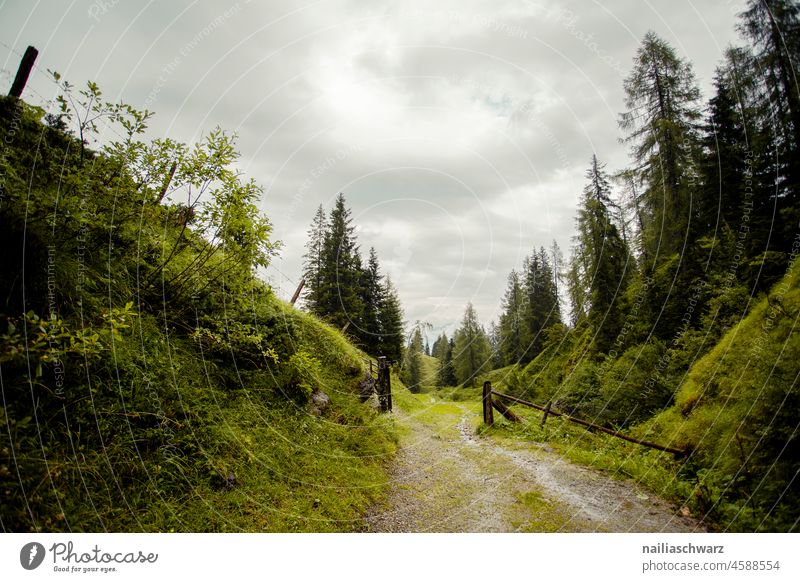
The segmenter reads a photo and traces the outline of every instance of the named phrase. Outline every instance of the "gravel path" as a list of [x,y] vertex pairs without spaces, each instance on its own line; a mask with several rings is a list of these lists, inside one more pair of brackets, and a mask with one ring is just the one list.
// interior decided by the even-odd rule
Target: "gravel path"
[[436,414],[409,414],[396,408],[394,414],[405,435],[401,441],[401,448],[390,471],[391,481],[387,504],[371,508],[365,519],[365,532],[512,532],[516,531],[613,532],[680,532],[705,531],[695,520],[678,515],[677,509],[646,492],[634,483],[615,480],[599,472],[573,464],[546,447],[532,444],[511,448],[503,446],[488,438],[476,436],[473,425],[475,415],[462,406],[447,402],[445,412]]

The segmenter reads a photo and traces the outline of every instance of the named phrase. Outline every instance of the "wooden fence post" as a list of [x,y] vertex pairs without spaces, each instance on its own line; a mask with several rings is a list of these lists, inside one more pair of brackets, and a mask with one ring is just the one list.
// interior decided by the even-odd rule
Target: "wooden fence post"
[[299,297],[302,290],[305,284],[305,280],[306,279],[302,278],[297,288],[290,301],[290,305],[294,305]]
[[544,428],[548,415],[550,414],[551,406],[551,401],[548,400],[548,401],[545,408],[541,422],[540,427]]
[[23,56],[11,88],[8,95],[16,98],[20,98],[39,52],[32,46],[28,46]]
[[491,404],[501,415],[507,419],[512,422],[520,422],[520,418],[508,407],[500,400],[496,399],[492,399]]
[[493,426],[493,413],[492,392],[491,381],[485,381],[483,385],[483,417],[484,423],[488,426]]
[[387,360],[386,365],[386,370],[385,374],[386,378],[386,387],[387,397],[388,411],[392,413],[393,407],[392,399],[391,382],[391,370],[389,362]]
[[383,356],[378,358],[378,395],[381,412],[392,411],[392,406],[390,376],[390,368],[385,356]]

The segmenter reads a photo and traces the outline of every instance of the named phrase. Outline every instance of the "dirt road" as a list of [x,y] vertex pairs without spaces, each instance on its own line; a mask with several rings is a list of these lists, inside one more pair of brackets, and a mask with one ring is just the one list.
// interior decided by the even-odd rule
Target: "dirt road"
[[402,431],[401,449],[393,464],[388,502],[371,510],[366,519],[366,532],[687,532],[704,530],[694,520],[679,516],[676,508],[644,491],[634,483],[616,480],[599,472],[572,464],[545,445],[500,443],[490,438],[476,436],[477,414],[468,405],[426,397],[425,405],[409,412],[396,407],[394,414]]

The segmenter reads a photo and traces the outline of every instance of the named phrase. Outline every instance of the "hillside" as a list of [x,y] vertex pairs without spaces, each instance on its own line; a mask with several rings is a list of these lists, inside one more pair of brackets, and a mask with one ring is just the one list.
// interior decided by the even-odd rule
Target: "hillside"
[[698,509],[734,531],[790,531],[798,526],[800,497],[794,484],[800,471],[797,411],[800,407],[800,395],[798,391],[800,344],[797,328],[800,315],[800,273],[795,262],[791,262],[787,275],[706,355],[694,364],[677,392],[674,405],[646,424],[647,432],[680,447],[692,450],[691,465],[697,476],[697,487],[694,493]]
[[[167,140],[139,142],[148,115],[124,106],[104,103],[98,89],[88,84],[95,108],[126,138],[93,152],[87,145],[93,129],[81,107],[62,116],[43,118],[43,111],[11,98],[0,99],[0,169],[2,173],[0,287],[3,299],[0,332],[3,407],[0,411],[0,527],[6,531],[348,531],[359,527],[362,512],[383,493],[385,457],[393,452],[396,440],[387,421],[357,399],[357,384],[362,376],[362,354],[337,331],[278,300],[253,274],[276,252],[269,222],[253,206],[261,189],[239,177],[232,138],[216,130],[193,148]],[[84,144],[67,132],[71,128],[86,135]]]
[[[509,366],[484,374],[479,380],[490,380],[494,388],[543,404],[549,400],[559,409],[611,427],[622,427],[634,436],[692,452],[687,461],[680,463],[663,454],[638,448],[555,421],[557,429],[539,430],[537,412],[530,423],[519,427],[502,424],[498,431],[525,440],[548,441],[573,460],[633,478],[658,494],[681,504],[714,528],[733,531],[790,531],[796,528],[798,500],[794,482],[800,468],[797,440],[798,378],[797,364],[800,347],[796,332],[800,307],[800,277],[794,261],[785,276],[765,295],[754,300],[749,313],[713,343],[719,324],[704,334],[687,335],[687,345],[669,352],[659,340],[633,346],[617,359],[597,359],[586,349],[591,338],[580,328],[556,334],[528,366]],[[659,409],[663,392],[676,395]],[[661,365],[666,355],[671,358],[668,366]],[[650,398],[651,407],[642,409]]]

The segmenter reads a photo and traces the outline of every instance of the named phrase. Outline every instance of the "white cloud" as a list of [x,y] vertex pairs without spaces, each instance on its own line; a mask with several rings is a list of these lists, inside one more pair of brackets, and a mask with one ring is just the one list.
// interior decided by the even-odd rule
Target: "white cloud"
[[[337,192],[344,190],[359,225],[362,250],[374,245],[400,292],[409,320],[426,319],[438,327],[452,329],[470,299],[485,322],[495,318],[508,273],[533,248],[556,239],[566,251],[573,229],[574,205],[583,185],[583,172],[593,152],[615,169],[626,163],[626,149],[618,143],[617,114],[623,110],[622,83],[643,33],[652,27],[692,61],[705,89],[724,46],[735,41],[735,15],[742,3],[675,1],[667,5],[629,0],[606,1],[430,0],[325,0],[302,6],[288,0],[220,2],[118,3],[92,18],[93,1],[82,0],[69,4],[47,0],[36,3],[4,3],[0,35],[18,53],[31,43],[41,50],[29,97],[53,95],[43,70],[58,69],[74,83],[95,79],[109,96],[157,111],[151,133],[189,141],[216,125],[239,132],[243,168],[268,188],[261,205],[286,245],[270,276],[289,294],[299,275],[306,229],[318,204],[329,206]],[[0,43],[0,58],[6,71],[15,69],[19,58]]]

